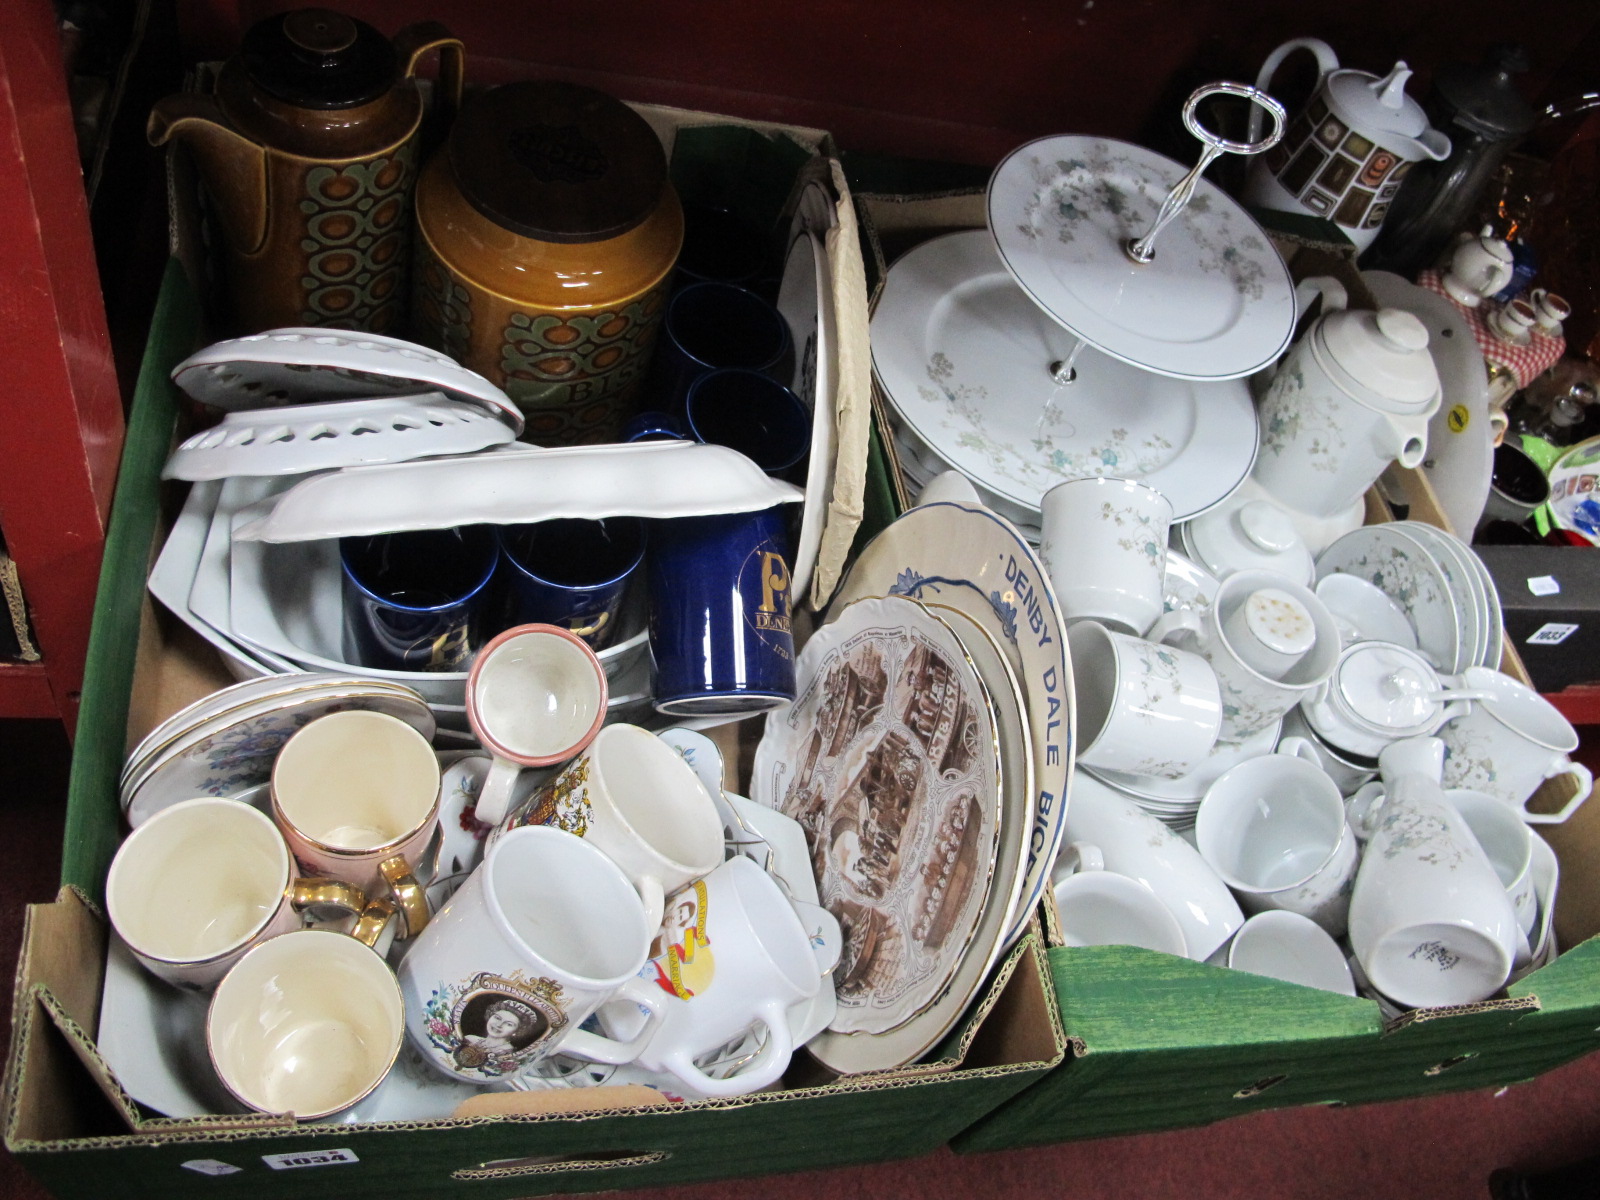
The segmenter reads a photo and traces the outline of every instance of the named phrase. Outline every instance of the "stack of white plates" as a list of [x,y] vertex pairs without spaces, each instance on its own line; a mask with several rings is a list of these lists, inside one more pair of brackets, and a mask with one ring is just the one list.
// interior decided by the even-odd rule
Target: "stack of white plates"
[[[243,522],[241,511],[290,487],[305,476],[245,477],[195,483],[148,580],[149,592],[216,649],[232,674],[241,680],[278,673],[330,672],[412,688],[432,706],[442,726],[465,731],[465,672],[408,672],[370,668],[346,662],[342,649],[343,607],[337,539],[276,544],[233,540],[234,526]],[[626,609],[618,641],[600,654],[611,684],[613,711],[648,699],[650,686],[646,628],[642,602]]]
[[1350,574],[1376,586],[1394,601],[1416,630],[1418,649],[1439,671],[1456,675],[1472,666],[1500,667],[1504,640],[1500,599],[1489,573],[1470,546],[1434,526],[1411,520],[1361,527],[1336,540],[1317,559],[1317,579],[1336,573]]

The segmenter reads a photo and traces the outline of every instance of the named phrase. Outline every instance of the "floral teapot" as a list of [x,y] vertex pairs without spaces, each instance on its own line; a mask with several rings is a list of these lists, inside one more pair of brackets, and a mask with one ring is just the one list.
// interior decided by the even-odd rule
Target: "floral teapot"
[[[1445,159],[1452,149],[1448,136],[1430,126],[1421,106],[1404,92],[1411,70],[1402,60],[1383,78],[1356,70],[1340,68],[1334,50],[1317,38],[1300,38],[1280,44],[1264,61],[1255,86],[1266,91],[1281,62],[1292,52],[1302,48],[1315,54],[1321,75],[1306,112],[1293,121],[1281,142],[1253,162],[1243,197],[1248,204],[1288,212],[1303,212],[1331,220],[1362,251],[1374,240],[1400,186],[1414,162]],[[1251,139],[1260,135],[1259,109],[1251,111]]]
[[1348,310],[1344,289],[1332,278],[1315,277],[1301,283],[1302,292],[1321,291],[1324,310],[1280,363],[1259,403],[1260,447],[1252,477],[1285,509],[1315,518],[1359,517],[1365,492],[1392,461],[1414,469],[1426,455],[1428,424],[1440,404],[1441,389],[1424,325],[1412,314],[1398,309]]

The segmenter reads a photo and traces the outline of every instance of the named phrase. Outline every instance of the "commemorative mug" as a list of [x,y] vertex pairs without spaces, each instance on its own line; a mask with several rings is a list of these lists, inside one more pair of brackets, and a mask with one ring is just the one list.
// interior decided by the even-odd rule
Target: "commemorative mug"
[[390,715],[364,710],[351,710],[325,715],[306,724],[285,743],[274,763],[271,778],[271,813],[296,859],[311,872],[345,880],[372,894],[391,893],[402,916],[405,936],[415,936],[428,924],[429,910],[416,867],[438,828],[442,772],[430,743],[412,727]]
[[495,535],[485,526],[340,538],[341,580],[344,616],[343,649],[347,662],[384,670],[452,672],[463,669],[481,642],[497,560]]
[[506,816],[520,774],[525,767],[546,767],[567,761],[584,749],[599,732],[606,713],[609,686],[601,662],[578,635],[555,626],[532,624],[509,628],[490,641],[477,656],[468,675],[465,694],[468,725],[492,755],[492,764],[477,793],[474,814],[477,822],[494,826]]
[[1042,538],[1041,553],[1067,622],[1092,618],[1120,632],[1143,636],[1164,612],[1163,582],[1168,535],[1173,514],[1171,503],[1157,490],[1135,480],[1101,477],[1065,481],[1051,488],[1041,500]]
[[555,778],[542,785],[491,834],[491,844],[521,826],[550,826],[582,838],[602,850],[637,887],[652,927],[661,921],[665,896],[713,870],[725,857],[722,822],[712,797],[693,770],[670,744],[634,725],[616,724],[603,728],[586,749]]
[[286,843],[272,820],[252,806],[234,799],[208,797],[186,800],[162,810],[136,828],[118,850],[107,875],[106,898],[109,920],[143,966],[158,976],[186,990],[205,990],[213,987],[248,950],[275,935],[302,927],[305,913],[356,917],[368,903],[362,890],[340,880],[298,878]]
[[303,1121],[325,1117],[347,1108],[372,1092],[387,1075],[403,1045],[405,1022],[400,989],[390,968],[374,950],[341,933],[308,929],[285,933],[255,946],[236,963],[218,985],[207,1014],[206,1037],[212,1065],[229,1092],[247,1107],[263,1113],[288,1113]]
[[1301,740],[1286,738],[1275,753],[1242,762],[1221,775],[1208,790],[1196,814],[1195,839],[1201,855],[1234,891],[1247,912],[1281,909],[1307,916],[1336,937],[1345,932],[1351,884],[1358,858],[1357,838],[1348,827],[1343,797],[1318,764],[1313,749]]
[[602,520],[554,519],[531,524],[495,527],[501,561],[500,578],[505,600],[504,619],[506,626],[547,623],[568,629],[597,651],[606,648],[614,639],[625,594],[645,553],[644,523],[637,517],[617,516]]
[[651,648],[656,667],[655,709],[671,716],[743,715],[784,707],[795,698],[794,647],[791,628],[790,555],[785,508],[779,506],[758,512],[658,521],[652,530],[648,564]]
[[[794,1047],[788,1010],[812,998],[823,984],[819,962],[799,915],[774,879],[748,858],[736,856],[672,896],[641,976],[664,996],[665,1010],[661,1023],[636,1061],[640,1067],[672,1074],[702,1095],[722,1097],[749,1093],[774,1083],[788,1066]],[[752,1060],[730,1077],[708,1075],[696,1061],[754,1026],[765,1032],[764,1044]]]
[[[1309,590],[1268,571],[1250,569],[1235,572],[1222,580],[1211,607],[1203,614],[1187,609],[1176,610],[1158,619],[1147,635],[1152,642],[1172,642],[1178,639],[1210,662],[1220,686],[1224,714],[1218,741],[1239,743],[1273,724],[1314,691],[1334,671],[1342,647],[1336,620],[1324,604]],[[1292,598],[1309,615],[1314,635],[1311,647],[1278,679],[1253,667],[1230,634],[1235,611],[1262,589],[1277,589]]]
[[[553,1051],[613,1065],[632,1061],[655,1031],[666,1008],[660,991],[636,977],[646,958],[654,928],[626,875],[594,845],[558,829],[535,826],[511,830],[490,845],[483,861],[402,959],[398,972],[410,1041],[435,1068],[450,1076],[484,1086],[516,1076]],[[650,1014],[633,1040],[623,1042],[578,1028],[602,1003],[617,998],[634,1000]]]
[[1224,713],[1215,673],[1206,659],[1183,650],[1112,631],[1095,621],[1080,621],[1066,633],[1073,666],[1080,745],[1078,763],[1138,775],[1175,779],[1187,775],[1213,750]]

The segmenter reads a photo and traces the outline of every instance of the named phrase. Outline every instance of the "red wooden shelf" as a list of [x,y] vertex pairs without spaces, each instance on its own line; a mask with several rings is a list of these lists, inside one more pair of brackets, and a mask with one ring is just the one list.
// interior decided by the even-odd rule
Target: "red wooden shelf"
[[1546,699],[1551,703],[1575,726],[1600,725],[1600,684],[1569,687],[1560,692],[1544,694]]

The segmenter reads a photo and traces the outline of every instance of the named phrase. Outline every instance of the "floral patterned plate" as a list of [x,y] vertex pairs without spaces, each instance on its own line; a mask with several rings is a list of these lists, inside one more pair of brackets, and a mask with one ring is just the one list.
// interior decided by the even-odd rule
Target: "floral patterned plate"
[[1076,381],[1057,385],[1051,366],[1070,357],[1077,341],[1031,301],[1006,270],[984,230],[967,230],[932,239],[914,248],[892,266],[870,325],[874,368],[898,424],[978,485],[1037,521],[1041,498],[1052,486],[1070,479],[1111,475],[1142,480],[1170,498],[1176,521],[1192,517],[1222,502],[1248,476],[1257,448],[1256,414],[1243,381],[1197,383],[1140,370],[1085,348],[1075,361]]
[[[1008,898],[992,894],[1001,834],[1003,773],[998,725],[990,693],[955,631],[918,602],[901,596],[857,600],[813,636],[797,660],[798,697],[792,707],[769,716],[752,772],[753,797],[799,822],[807,836],[822,905],[840,921],[846,944],[835,978],[838,1003],[832,1034],[886,1035],[921,1017],[949,987],[990,907],[1008,908]],[[829,1054],[826,1036],[818,1056],[834,1069],[860,1071],[865,1065]],[[873,1066],[895,1066],[907,1061],[891,1054]],[[995,937],[1004,926],[1004,911],[988,932]],[[944,1031],[929,1032],[930,1045]]]
[[864,548],[836,595],[832,612],[860,597],[902,595],[955,607],[991,635],[999,645],[1023,690],[1035,773],[1032,832],[1028,841],[1025,879],[1001,946],[1010,946],[1023,933],[1046,888],[1062,838],[1075,749],[1074,689],[1059,607],[1038,555],[1011,523],[985,508],[946,502],[917,506],[889,526]]
[[1293,286],[1286,266],[1257,223],[1215,184],[1201,178],[1188,205],[1163,231],[1153,261],[1139,266],[1123,250],[1127,242],[1148,233],[1168,193],[1189,168],[1136,145],[1110,139],[1068,135],[1047,137],[1018,147],[997,167],[988,187],[988,223],[1006,266],[1035,303],[1078,336],[1109,355],[1143,369],[1182,378],[1211,380],[1241,378],[1273,362],[1288,344],[1296,320]]
[[[151,767],[122,787],[122,809],[130,825],[135,827],[162,809],[183,800],[203,796],[230,796],[268,780],[278,750],[299,728],[321,716],[350,709],[366,709],[386,713],[406,722],[431,739],[435,730],[435,717],[421,696],[401,687],[367,682],[300,687],[227,712],[214,720],[202,722],[155,760]],[[286,687],[305,676],[285,676]]]
[[1396,602],[1417,630],[1418,648],[1435,668],[1454,674],[1467,666],[1463,657],[1472,646],[1462,646],[1463,616],[1459,614],[1444,572],[1431,553],[1411,537],[1381,524],[1358,528],[1337,539],[1317,558],[1317,580],[1336,572],[1351,574],[1370,582]]

